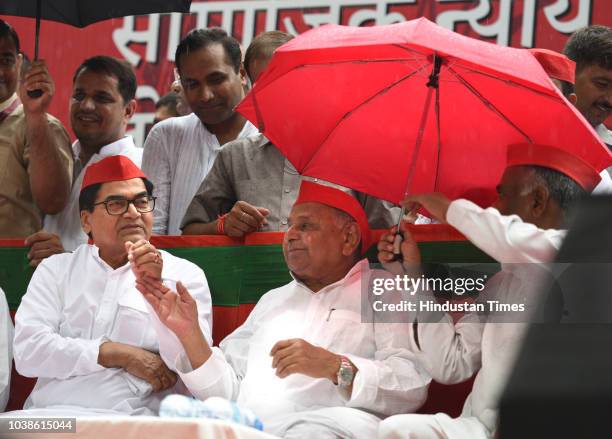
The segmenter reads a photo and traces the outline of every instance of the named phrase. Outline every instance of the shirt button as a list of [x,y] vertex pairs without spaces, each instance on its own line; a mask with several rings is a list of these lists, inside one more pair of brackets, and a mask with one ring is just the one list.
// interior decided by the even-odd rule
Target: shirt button
[[287,225],[287,220],[282,220],[281,223],[283,225]]
[[289,193],[290,191],[290,189],[286,188],[284,190],[285,193]]

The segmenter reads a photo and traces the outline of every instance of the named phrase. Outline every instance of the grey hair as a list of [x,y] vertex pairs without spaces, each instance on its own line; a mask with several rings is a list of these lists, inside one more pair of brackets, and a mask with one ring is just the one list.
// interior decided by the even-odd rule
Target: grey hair
[[534,171],[538,180],[548,188],[551,198],[557,202],[566,219],[571,208],[581,199],[588,195],[587,191],[581,187],[578,183],[568,176],[560,172],[547,167],[537,166],[526,166]]

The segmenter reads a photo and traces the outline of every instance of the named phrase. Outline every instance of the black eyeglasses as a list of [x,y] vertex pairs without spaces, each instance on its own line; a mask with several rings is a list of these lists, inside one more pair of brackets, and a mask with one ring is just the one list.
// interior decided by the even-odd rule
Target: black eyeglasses
[[109,215],[116,215],[114,216],[122,215],[127,212],[130,204],[133,204],[136,209],[139,213],[147,213],[154,210],[156,197],[145,195],[131,200],[125,199],[112,199],[92,204],[95,206],[104,204],[106,210]]

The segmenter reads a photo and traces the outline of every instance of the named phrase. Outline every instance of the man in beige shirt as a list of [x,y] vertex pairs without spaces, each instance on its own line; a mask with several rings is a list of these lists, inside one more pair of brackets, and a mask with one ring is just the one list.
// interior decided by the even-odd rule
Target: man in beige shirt
[[[68,134],[59,121],[46,113],[54,93],[54,86],[44,61],[34,62],[24,74],[22,80],[18,80],[22,62],[17,34],[9,24],[0,19],[0,237],[15,238],[25,237],[40,229],[43,214],[53,214],[62,210],[68,198],[72,175],[72,157]],[[39,89],[43,94],[38,97],[30,97],[27,92]]]

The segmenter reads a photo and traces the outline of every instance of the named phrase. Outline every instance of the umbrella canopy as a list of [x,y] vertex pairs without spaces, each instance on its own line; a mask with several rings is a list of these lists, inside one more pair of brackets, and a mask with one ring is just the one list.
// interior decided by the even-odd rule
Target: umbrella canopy
[[[182,12],[189,12],[191,0],[139,0],[135,1],[125,0],[106,0],[102,1],[80,0],[43,0],[41,2],[40,18],[67,24],[81,28],[97,22],[112,18],[153,13]],[[37,18],[37,0],[1,0],[0,5],[0,14]]]
[[612,164],[612,156],[580,114],[563,98],[537,61],[527,50],[502,47],[460,35],[423,18],[393,25],[361,28],[329,25],[308,31],[279,48],[269,66],[237,110],[256,125],[264,135],[278,147],[302,174],[326,180],[397,203],[408,193],[440,191],[452,198],[465,197],[486,206],[495,198],[495,187],[505,167],[507,145],[522,142],[555,146],[570,152],[600,171]]

